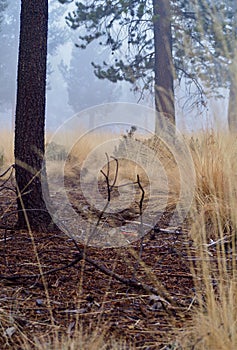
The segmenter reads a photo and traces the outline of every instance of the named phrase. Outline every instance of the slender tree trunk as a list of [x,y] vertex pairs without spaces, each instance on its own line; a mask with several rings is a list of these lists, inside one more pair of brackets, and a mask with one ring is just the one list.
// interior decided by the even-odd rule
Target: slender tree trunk
[[229,131],[232,133],[237,133],[237,71],[236,73],[232,75],[230,89],[229,94],[228,113],[228,123]]
[[237,133],[237,50],[236,46],[237,42],[236,42],[237,20],[237,2],[233,1],[232,7],[233,13],[233,19],[232,17],[233,24],[232,43],[233,53],[232,62],[230,66],[230,88],[229,95],[228,116],[228,123],[229,131],[232,133]]
[[44,151],[45,115],[46,62],[47,52],[48,0],[21,0],[21,6],[20,29],[20,38],[18,64],[17,91],[15,133],[15,161],[16,181],[19,191],[17,202],[18,212],[18,226],[23,228],[27,227],[25,215],[27,215],[31,228],[36,230],[47,229],[51,222],[51,218],[46,209],[42,193],[42,174],[41,170],[42,166]]
[[[154,35],[155,57],[155,66],[154,70],[155,74],[155,103],[157,112],[168,118],[171,123],[175,124],[174,90],[174,69],[172,55],[172,46],[171,23],[171,17],[170,0],[153,0],[154,22]],[[158,119],[156,126],[156,130],[160,127]]]

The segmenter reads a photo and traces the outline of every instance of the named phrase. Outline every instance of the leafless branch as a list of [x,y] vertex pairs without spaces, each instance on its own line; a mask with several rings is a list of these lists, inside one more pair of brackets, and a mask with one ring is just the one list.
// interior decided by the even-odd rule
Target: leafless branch
[[[60,267],[55,268],[39,274],[19,275],[21,274],[6,275],[0,274],[0,279],[11,280],[11,281],[23,279],[41,278],[59,271],[64,270],[71,267],[75,265],[82,260],[91,265],[106,275],[113,278],[117,281],[129,287],[142,291],[156,295],[160,296],[163,300],[161,299],[162,304],[165,309],[167,309],[167,304],[174,304],[173,300],[169,296],[165,290],[161,285],[159,290],[151,286],[141,282],[134,277],[130,278],[126,278],[115,272],[109,269],[100,262],[96,261],[92,259],[86,255],[86,250],[81,248],[76,241],[72,235],[72,241],[75,246],[77,251],[76,258],[72,261]],[[104,175],[107,187],[107,200],[106,204],[101,212],[99,216],[96,224],[87,242],[88,243],[94,235],[99,224],[110,202],[111,198],[111,191],[115,188],[120,187],[115,185],[117,180],[118,172],[118,160],[112,156],[116,163],[115,175],[111,185],[109,179],[110,174],[110,170],[109,159],[108,154],[106,154],[107,160],[107,170],[105,173],[102,169],[101,172]],[[133,183],[138,185],[141,191],[141,196],[139,204],[140,220],[140,228],[143,238],[144,229],[143,225],[144,225],[142,216],[145,193],[140,181],[139,175],[137,175],[137,182]],[[141,239],[141,244],[137,266],[139,265],[141,259],[143,246]],[[13,211],[3,216],[6,217],[13,215]],[[8,172],[5,172],[3,176]],[[9,171],[11,167],[7,170]],[[4,226],[5,230],[7,228]]]
[[145,192],[141,184],[139,175],[137,173],[137,183],[142,193],[141,198],[139,204],[140,223],[139,229],[141,238],[140,240],[140,244],[139,255],[136,263],[134,267],[134,271],[133,276],[135,278],[136,273],[142,257],[143,247],[144,235],[143,216],[143,204],[145,193]]
[[109,157],[107,153],[105,153],[107,160],[107,169],[106,174],[102,169],[101,172],[105,178],[107,189],[107,201],[99,216],[95,226],[94,227],[87,240],[86,244],[88,245],[91,240],[94,236],[104,214],[108,207],[110,203],[111,197],[111,192],[115,186],[118,174],[118,160],[114,157],[110,157],[113,158],[116,162],[116,168],[114,178],[112,183],[111,186],[109,181],[110,171],[110,166]]
[[4,171],[1,175],[0,173],[0,178],[5,176],[9,171],[14,169],[15,167],[15,165],[13,164],[9,166],[6,170],[7,171]]
[[83,256],[81,254],[77,254],[77,256],[74,260],[67,264],[60,267],[55,268],[45,272],[42,274],[35,274],[25,275],[21,274],[5,275],[0,274],[0,279],[14,281],[14,280],[23,279],[41,278],[42,276],[46,276],[62,270],[66,269],[75,265],[81,260],[82,260]]

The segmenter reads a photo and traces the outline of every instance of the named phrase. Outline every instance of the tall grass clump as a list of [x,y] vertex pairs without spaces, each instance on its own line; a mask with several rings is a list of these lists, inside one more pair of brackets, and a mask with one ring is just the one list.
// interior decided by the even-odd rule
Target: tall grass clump
[[191,269],[194,277],[196,307],[194,307],[192,327],[187,328],[182,343],[182,349],[209,350],[237,350],[237,287],[236,264],[236,231],[237,223],[236,210],[237,206],[236,177],[236,170],[237,141],[235,135],[216,133],[207,133],[191,139],[191,146],[197,177],[197,183],[193,215],[193,223],[191,231],[195,249],[195,259],[193,256]]
[[[206,261],[201,263],[203,264],[202,268],[196,276],[198,278],[202,277],[197,289],[197,296],[198,306],[195,310],[193,315],[192,326],[186,330],[184,339],[182,340],[183,350],[193,349],[198,350],[233,350],[237,349],[237,292],[236,279],[233,275],[227,274],[227,270],[222,270],[218,266],[218,271],[214,272],[212,267]],[[199,287],[202,282],[202,288]]]
[[[210,232],[207,232],[205,226],[197,230],[197,225],[193,227],[192,235],[199,235],[198,244],[196,246],[196,257],[193,262],[192,270],[195,286],[195,298],[196,305],[193,309],[192,322],[192,326],[187,328],[184,332],[185,336],[182,340],[182,349],[185,350],[193,349],[198,350],[233,350],[237,349],[237,289],[236,266],[236,252],[235,239],[234,234],[231,239],[227,239],[221,222],[216,222],[214,229],[220,233],[221,238],[215,241],[210,244],[208,239]],[[204,212],[201,220],[205,221]]]
[[205,226],[205,234],[210,238],[218,238],[222,232],[228,235],[235,231],[236,227],[236,209],[235,211],[237,188],[237,139],[235,136],[216,132],[206,132],[195,137],[191,137],[190,146],[196,173],[196,183],[194,220],[199,228],[200,224]]

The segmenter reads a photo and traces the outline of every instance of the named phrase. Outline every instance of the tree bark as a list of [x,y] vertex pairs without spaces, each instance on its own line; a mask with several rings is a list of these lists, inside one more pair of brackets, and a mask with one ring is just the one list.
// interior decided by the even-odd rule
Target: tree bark
[[237,133],[237,71],[235,74],[234,72],[231,78],[231,81],[229,94],[228,111],[228,127],[230,132],[233,133]]
[[[175,124],[174,88],[174,69],[172,55],[172,45],[171,22],[171,17],[170,0],[153,0],[153,11],[154,17],[153,21],[154,25],[154,35],[155,57],[155,65],[154,69],[155,77],[155,104],[157,112],[168,119],[173,124]],[[160,127],[159,120],[156,123],[156,130]]]
[[232,7],[233,15],[233,20],[232,18],[233,24],[232,23],[233,28],[232,47],[233,48],[232,61],[230,67],[230,87],[229,94],[228,115],[228,123],[229,131],[236,134],[237,132],[237,55],[236,42],[237,20],[237,2],[233,1]]
[[48,11],[48,0],[21,0],[21,6],[20,29],[20,37],[18,63],[17,92],[15,130],[15,165],[16,181],[18,189],[17,207],[18,209],[18,227],[27,228],[27,220],[33,230],[47,230],[52,221],[43,199],[42,188],[42,168],[45,145],[44,135],[45,131],[45,107],[46,77],[47,47]]

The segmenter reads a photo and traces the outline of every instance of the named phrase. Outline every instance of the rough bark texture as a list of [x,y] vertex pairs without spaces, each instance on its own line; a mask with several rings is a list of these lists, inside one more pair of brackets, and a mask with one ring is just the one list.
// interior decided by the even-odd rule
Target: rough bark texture
[[[156,110],[163,115],[168,118],[171,123],[175,125],[174,89],[173,83],[174,79],[174,71],[172,55],[172,47],[171,24],[170,1],[166,0],[153,0],[154,22],[154,34],[155,56],[155,96]],[[156,128],[159,128],[159,123],[157,123]]]
[[[51,222],[51,219],[46,209],[42,194],[41,177],[41,172],[44,150],[45,114],[46,63],[47,53],[47,35],[48,13],[48,0],[22,0],[21,5],[20,38],[18,64],[17,91],[16,117],[15,128],[15,160],[16,182],[19,189],[19,195],[17,200],[18,210],[18,225],[21,227],[26,227],[26,223],[24,209],[26,209],[27,216],[32,229],[47,229]],[[24,202],[23,207],[21,200]]]

